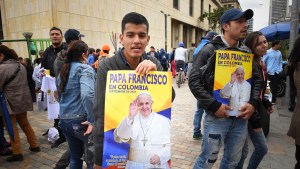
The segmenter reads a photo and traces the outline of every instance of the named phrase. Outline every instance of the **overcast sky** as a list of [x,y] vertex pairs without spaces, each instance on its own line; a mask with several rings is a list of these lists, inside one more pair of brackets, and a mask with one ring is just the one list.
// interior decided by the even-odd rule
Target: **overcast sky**
[[264,27],[268,26],[269,16],[269,11],[270,1],[268,0],[239,0],[242,10],[251,9],[254,11],[253,22],[253,30],[256,31],[257,31]]
[[[269,14],[270,0],[239,0],[241,6],[243,10],[250,9],[252,9],[254,12],[253,20],[254,18],[253,29],[255,31],[257,31],[264,27],[268,26],[269,18]],[[289,0],[289,4],[292,4],[292,0]]]

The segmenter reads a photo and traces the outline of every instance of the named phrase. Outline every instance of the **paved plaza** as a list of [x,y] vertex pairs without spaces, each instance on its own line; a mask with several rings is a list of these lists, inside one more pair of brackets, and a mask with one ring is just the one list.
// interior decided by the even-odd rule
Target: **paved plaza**
[[[176,93],[176,97],[172,105],[172,169],[191,169],[201,149],[201,140],[193,140],[192,136],[193,126],[193,117],[196,106],[196,100],[191,93],[186,82],[180,89],[173,82]],[[271,116],[271,123],[269,135],[267,139],[269,147],[269,151],[260,165],[259,168],[264,169],[293,169],[295,162],[294,156],[295,150],[294,141],[286,135],[291,119],[292,113],[287,110],[286,97],[278,98],[278,102],[275,107],[275,111]],[[26,142],[26,138],[20,128],[20,131],[19,129],[22,142],[24,161],[20,162],[15,162],[9,163],[5,162],[6,157],[0,157],[0,169],[32,169],[39,168],[44,169],[53,168],[56,162],[64,152],[66,149],[66,144],[62,144],[59,148],[51,149],[50,145],[47,140],[47,137],[42,135],[49,127],[53,126],[53,122],[47,120],[47,111],[40,112],[34,111],[28,113],[29,120],[38,138],[42,152],[34,153],[28,150],[29,146]],[[213,167],[215,169],[219,168],[220,158]],[[250,148],[248,157],[253,148],[251,141],[249,142]],[[249,157],[245,163],[247,164]]]

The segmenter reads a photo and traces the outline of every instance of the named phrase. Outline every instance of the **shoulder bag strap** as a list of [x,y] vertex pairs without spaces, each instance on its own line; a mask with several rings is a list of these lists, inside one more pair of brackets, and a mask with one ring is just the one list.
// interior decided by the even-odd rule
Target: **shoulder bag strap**
[[17,69],[11,77],[4,83],[3,87],[10,83],[13,79],[14,80],[18,73],[19,73],[20,69],[20,65],[18,62],[18,68]]

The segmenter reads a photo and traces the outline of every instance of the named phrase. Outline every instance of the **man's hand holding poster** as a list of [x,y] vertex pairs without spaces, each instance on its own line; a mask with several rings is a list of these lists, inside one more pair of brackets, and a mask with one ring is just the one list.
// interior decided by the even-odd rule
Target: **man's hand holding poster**
[[240,113],[240,108],[244,105],[250,100],[252,75],[252,68],[253,54],[238,51],[222,50],[216,50],[216,61],[215,72],[214,87],[213,95],[218,101],[231,107],[232,110],[228,110],[229,116],[236,116]]
[[109,71],[107,78],[105,110],[104,135],[104,142],[103,169],[109,169],[126,168],[130,169],[151,168],[170,168],[171,151],[170,144],[170,135],[171,125],[170,120],[171,116],[172,80],[170,72],[153,72],[146,75],[138,75],[133,71]]

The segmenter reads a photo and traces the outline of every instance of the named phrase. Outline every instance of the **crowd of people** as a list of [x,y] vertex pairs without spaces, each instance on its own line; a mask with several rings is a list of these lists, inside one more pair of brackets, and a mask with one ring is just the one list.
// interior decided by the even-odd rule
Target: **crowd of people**
[[[190,48],[185,48],[184,42],[179,42],[178,47],[167,53],[164,48],[155,50],[154,46],[150,46],[150,51],[146,54],[145,49],[150,40],[149,32],[149,23],[143,15],[133,12],[126,14],[122,20],[120,40],[123,47],[111,55],[109,45],[105,44],[99,49],[90,48],[82,39],[83,35],[77,29],[68,29],[63,36],[62,31],[56,27],[51,28],[49,32],[51,44],[45,51],[39,51],[40,58],[34,59],[34,67],[28,58],[23,59],[13,50],[4,45],[0,45],[0,94],[5,97],[6,104],[1,106],[0,112],[3,116],[7,110],[9,119],[0,118],[0,156],[10,156],[5,160],[10,162],[23,160],[21,144],[17,124],[21,127],[27,137],[30,152],[41,152],[37,138],[27,118],[27,111],[33,111],[33,102],[37,101],[36,94],[41,88],[43,79],[47,76],[54,77],[57,90],[54,95],[59,104],[58,118],[54,119],[54,126],[58,131],[59,137],[50,147],[55,148],[67,141],[68,149],[58,161],[55,168],[83,168],[83,156],[88,156],[85,151],[86,141],[91,137],[93,141],[94,152],[87,152],[97,154],[93,159],[84,158],[88,168],[98,169],[102,167],[104,128],[105,91],[107,74],[109,70],[135,70],[137,74],[143,75],[153,71],[171,71],[173,77],[177,80],[178,71],[184,70],[182,79],[187,80],[190,90],[197,100],[197,110],[195,110],[193,136],[195,140],[202,139],[202,146],[200,154],[195,163],[194,169],[211,168],[217,160],[221,147],[224,146],[224,152],[219,168],[243,168],[244,162],[248,152],[248,135],[254,146],[254,150],[251,155],[247,169],[257,168],[269,149],[262,128],[262,122],[260,117],[264,114],[273,112],[273,106],[276,102],[276,93],[278,86],[278,77],[282,70],[282,55],[280,51],[280,42],[276,41],[272,43],[272,48],[268,49],[268,43],[264,35],[257,31],[247,34],[247,21],[253,17],[253,11],[249,9],[243,12],[234,8],[225,12],[220,19],[222,36],[215,32],[209,32],[201,40],[198,46],[192,43]],[[220,92],[222,97],[229,98],[231,103],[227,105],[217,101],[216,95],[212,95],[213,89],[216,51],[220,49],[237,50],[253,54],[252,71],[252,79],[250,83],[244,79],[245,73],[243,67],[238,67],[231,75],[230,80]],[[288,135],[295,139],[297,163],[294,168],[300,168],[300,143],[299,136],[300,124],[299,120],[300,106],[293,95],[289,110],[294,111]],[[300,36],[298,36],[295,43],[288,61],[291,72],[288,76],[293,77],[299,76],[300,58],[299,54]],[[170,155],[166,158],[159,156],[159,152],[154,152],[156,156],[151,156],[147,162],[132,161],[125,168],[139,168],[151,164],[160,165],[171,168],[168,163]],[[150,105],[143,115],[146,118],[154,116],[152,112],[152,97],[146,94],[137,97],[133,105],[137,106],[139,102]],[[117,132],[116,139],[123,142],[137,142],[127,133]],[[124,126],[135,123],[136,112],[130,111],[129,115],[124,120]],[[263,97],[266,90],[268,79],[273,96],[271,101]],[[4,127],[9,128],[9,120],[12,126],[13,136],[10,132],[10,142],[4,136]],[[294,78],[294,93],[298,92],[300,88],[299,80]],[[243,99],[243,104],[234,105],[234,100]],[[242,90],[246,98],[242,98],[237,91]],[[235,115],[229,114],[229,111],[239,112]],[[204,127],[201,131],[201,123],[202,119]],[[176,92],[172,90],[173,100]],[[48,76],[45,70],[49,70]],[[166,123],[170,123],[166,120],[162,119]],[[296,99],[299,102],[299,95]],[[62,42],[64,37],[66,42]]]

